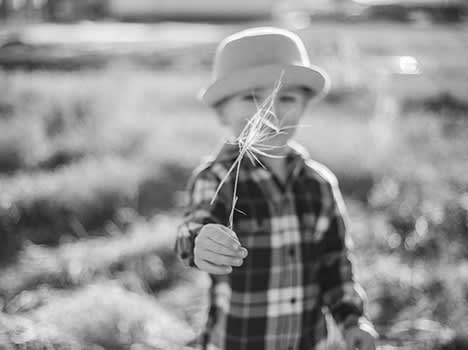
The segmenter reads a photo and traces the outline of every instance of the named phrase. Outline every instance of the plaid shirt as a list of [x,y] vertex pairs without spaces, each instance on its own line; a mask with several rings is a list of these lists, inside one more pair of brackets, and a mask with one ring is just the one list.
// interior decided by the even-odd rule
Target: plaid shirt
[[[200,339],[203,349],[251,350],[312,350],[328,336],[323,308],[327,307],[339,327],[363,319],[365,294],[353,278],[352,265],[349,258],[349,239],[345,236],[347,219],[343,200],[339,190],[336,177],[323,165],[310,159],[298,145],[291,143],[290,151],[286,157],[289,174],[286,183],[281,183],[271,171],[246,159],[242,160],[238,183],[238,199],[233,227],[242,245],[250,252],[240,267],[233,267],[232,273],[225,275],[211,275],[210,306],[206,328]],[[188,265],[195,267],[193,253],[194,239],[204,224],[219,223],[227,226],[231,208],[235,170],[231,174],[211,206],[210,202],[220,182],[226,175],[238,153],[238,146],[225,144],[219,155],[196,170],[189,184],[190,199],[184,222],[179,228],[175,249],[180,258]]]

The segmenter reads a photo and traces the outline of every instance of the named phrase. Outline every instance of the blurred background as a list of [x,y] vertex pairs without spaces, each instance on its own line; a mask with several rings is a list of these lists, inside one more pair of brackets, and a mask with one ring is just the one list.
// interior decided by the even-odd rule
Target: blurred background
[[[467,0],[0,0],[0,349],[187,349],[205,322],[207,275],[183,267],[171,251],[183,207],[185,184],[193,168],[218,145],[225,133],[217,124],[213,112],[196,101],[196,92],[208,82],[214,50],[219,39],[240,29],[261,25],[274,25],[296,31],[305,42],[313,63],[328,69],[333,81],[331,92],[323,101],[310,107],[297,137],[317,160],[325,163],[337,174],[351,218],[357,277],[369,295],[369,313],[381,335],[380,349],[468,349],[468,51]],[[336,338],[329,349],[343,349]]]

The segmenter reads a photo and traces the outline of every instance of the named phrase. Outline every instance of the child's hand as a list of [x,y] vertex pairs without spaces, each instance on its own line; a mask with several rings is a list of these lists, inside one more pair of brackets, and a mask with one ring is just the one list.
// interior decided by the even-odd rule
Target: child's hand
[[346,345],[346,350],[376,350],[376,344],[375,340],[379,337],[377,333],[373,327],[366,324],[360,324],[355,326],[351,327],[344,331],[344,334],[343,334]]
[[241,266],[243,262],[243,258],[247,257],[247,250],[241,246],[235,233],[225,226],[217,224],[206,224],[201,230],[195,239],[194,252],[194,262],[198,268],[212,274],[229,274],[232,270],[232,266]]

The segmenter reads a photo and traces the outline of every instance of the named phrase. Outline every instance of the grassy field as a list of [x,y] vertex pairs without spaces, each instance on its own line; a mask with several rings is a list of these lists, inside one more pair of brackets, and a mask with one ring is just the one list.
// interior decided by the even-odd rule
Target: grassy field
[[[53,349],[162,349],[187,347],[202,325],[206,308],[206,275],[183,267],[171,251],[182,211],[185,183],[200,159],[218,146],[226,132],[217,125],[214,114],[196,101],[195,94],[209,79],[207,51],[191,48],[184,57],[174,56],[162,67],[116,61],[101,69],[61,70],[0,70],[0,330],[0,348]],[[337,174],[351,215],[357,277],[369,295],[369,313],[382,336],[381,349],[467,349],[468,345],[468,191],[466,151],[468,147],[467,38],[465,27],[424,27],[378,23],[369,24],[317,23],[300,32],[315,62],[329,70],[334,82],[330,95],[319,104],[311,105],[297,136],[314,158],[325,163]],[[398,56],[413,56],[419,63],[421,75],[398,75]]]

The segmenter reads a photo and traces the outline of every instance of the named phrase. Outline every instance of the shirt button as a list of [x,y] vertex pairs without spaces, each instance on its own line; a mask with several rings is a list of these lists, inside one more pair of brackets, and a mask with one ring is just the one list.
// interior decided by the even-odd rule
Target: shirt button
[[293,305],[296,301],[296,298],[292,297],[294,298],[290,298],[292,299],[290,300]]
[[294,248],[290,248],[289,250],[289,254],[292,258],[294,256],[295,252]]

